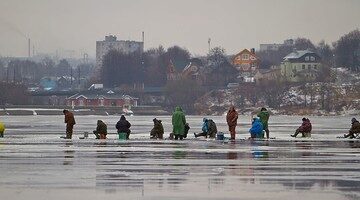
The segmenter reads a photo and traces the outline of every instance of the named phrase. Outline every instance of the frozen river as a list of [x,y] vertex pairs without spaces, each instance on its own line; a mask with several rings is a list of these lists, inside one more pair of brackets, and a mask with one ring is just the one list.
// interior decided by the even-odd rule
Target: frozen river
[[[310,117],[313,124],[313,139],[292,138],[288,136],[300,125],[302,116],[272,116],[269,124],[270,136],[277,138],[266,141],[247,141],[251,116],[241,116],[239,120],[237,141],[228,143],[194,138],[192,134],[185,141],[152,141],[148,139],[153,117],[149,116],[133,116],[128,118],[132,126],[131,141],[116,141],[117,135],[113,134],[108,135],[109,140],[103,141],[94,140],[92,134],[89,139],[82,140],[78,139],[84,131],[92,132],[99,118],[106,122],[110,133],[115,133],[115,124],[120,116],[75,116],[77,122],[75,126],[73,140],[64,140],[59,138],[64,132],[63,116],[1,116],[0,121],[4,122],[7,128],[5,138],[0,138],[0,196],[1,200],[16,199],[101,199],[154,199],[158,200],[177,199],[318,199],[360,199],[360,140],[336,139],[349,129],[351,117]],[[201,128],[202,116],[187,116],[191,128],[190,133],[199,132]],[[211,117],[217,123],[219,131],[227,132],[224,116]],[[161,116],[165,130],[166,137],[171,130],[171,116]]]

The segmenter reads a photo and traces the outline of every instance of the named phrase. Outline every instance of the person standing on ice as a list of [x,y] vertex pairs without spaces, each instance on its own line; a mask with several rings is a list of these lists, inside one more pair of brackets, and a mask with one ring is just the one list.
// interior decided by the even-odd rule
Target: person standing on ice
[[296,131],[294,135],[291,135],[291,137],[295,137],[300,133],[302,133],[302,137],[309,137],[311,136],[312,126],[312,125],[309,119],[307,118],[303,118],[302,121],[302,125],[297,129],[296,130]]
[[351,123],[351,127],[348,134],[344,134],[344,137],[347,138],[347,137],[354,138],[356,137],[355,134],[360,134],[360,125],[359,121],[356,120],[356,118],[352,118]]
[[180,107],[178,106],[173,113],[172,118],[173,132],[175,140],[176,140],[180,139],[181,141],[184,137],[185,133],[185,126],[186,122],[185,115]]
[[130,131],[131,124],[126,119],[124,115],[121,115],[120,119],[117,123],[116,126],[116,130],[117,128],[118,133],[125,133],[127,134],[126,138],[128,141],[129,137],[129,134],[130,136],[131,130]]
[[5,129],[5,125],[1,122],[0,123],[0,138],[3,138],[4,136]]
[[263,126],[263,130],[267,133],[266,134],[267,139],[269,139],[269,135],[268,122],[270,115],[266,108],[262,107],[264,108],[261,108],[261,110],[257,115],[260,119],[261,122]]
[[229,129],[229,131],[231,135],[231,140],[235,140],[235,136],[236,132],[235,129],[237,125],[238,114],[237,111],[236,111],[234,106],[231,106],[227,114],[226,119]]
[[75,119],[73,113],[65,109],[64,111],[63,109],[63,113],[65,117],[64,123],[65,121],[66,125],[66,135],[65,139],[72,139],[73,130],[73,126],[76,124]]

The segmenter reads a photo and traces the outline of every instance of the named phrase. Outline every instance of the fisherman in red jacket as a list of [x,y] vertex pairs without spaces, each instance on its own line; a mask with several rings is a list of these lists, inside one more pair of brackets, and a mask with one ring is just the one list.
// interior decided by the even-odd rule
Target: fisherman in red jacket
[[302,125],[297,129],[296,130],[295,134],[293,135],[291,135],[291,137],[295,137],[300,133],[302,133],[302,137],[310,137],[310,135],[312,130],[312,126],[310,120],[307,118],[303,118],[302,121]]
[[63,110],[63,114],[65,115],[66,131],[66,139],[72,139],[73,127],[76,124],[73,113],[67,110]]

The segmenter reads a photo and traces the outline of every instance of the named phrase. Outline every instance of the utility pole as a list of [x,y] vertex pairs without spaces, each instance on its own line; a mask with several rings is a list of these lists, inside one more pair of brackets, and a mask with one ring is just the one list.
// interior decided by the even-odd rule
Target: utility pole
[[28,56],[30,59],[31,55],[31,47],[30,38],[28,38]]
[[211,38],[208,38],[208,51],[210,54],[211,46]]

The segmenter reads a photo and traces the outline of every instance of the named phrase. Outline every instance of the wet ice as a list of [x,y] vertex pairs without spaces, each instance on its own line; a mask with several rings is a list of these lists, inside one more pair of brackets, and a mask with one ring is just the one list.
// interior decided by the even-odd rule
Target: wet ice
[[[184,141],[154,141],[147,139],[152,125],[152,116],[139,116],[127,117],[132,124],[132,141],[118,141],[115,134],[111,134],[107,141],[99,141],[92,138],[83,140],[77,139],[85,131],[91,132],[95,128],[97,119],[103,119],[108,125],[110,133],[115,133],[115,126],[118,116],[76,116],[77,123],[73,140],[63,140],[58,137],[64,134],[63,116],[9,116],[3,120],[7,126],[6,137],[0,140],[0,192],[5,199],[38,199],[39,191],[45,199],[61,199],[65,198],[96,199],[100,198],[115,199],[122,197],[129,199],[167,199],[171,198],[184,199],[237,199],[241,197],[251,199],[313,199],[317,198],[336,199],[358,199],[360,186],[360,141],[335,138],[349,129],[349,117],[311,117],[314,129],[313,138],[305,139],[288,137],[301,123],[301,116],[272,116],[270,122],[271,137],[277,137],[273,141],[251,141],[245,139],[250,136],[247,131],[250,127],[250,116],[241,116],[238,128],[237,141],[225,143],[206,139],[195,140],[189,133],[190,138]],[[200,131],[202,116],[188,116],[187,119],[191,126],[190,133]],[[227,132],[225,120],[222,116],[211,117],[217,123],[219,131]],[[169,116],[157,117],[163,121],[166,137],[171,130],[171,121]]]

